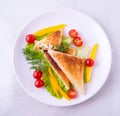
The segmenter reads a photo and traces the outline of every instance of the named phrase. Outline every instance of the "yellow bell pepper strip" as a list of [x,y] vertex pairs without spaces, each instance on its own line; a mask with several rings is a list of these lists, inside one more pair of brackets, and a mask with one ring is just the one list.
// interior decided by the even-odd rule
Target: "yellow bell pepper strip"
[[57,97],[58,99],[59,97],[59,95],[57,90],[55,86],[54,85],[54,80],[53,82],[52,78],[50,74],[49,81],[50,79],[50,83],[52,87],[52,88],[55,93]]
[[49,72],[52,83],[53,84],[55,85],[53,85],[56,89],[62,96],[68,100],[70,100],[70,99],[67,95],[60,87],[58,84],[58,83],[53,74],[50,68],[48,68],[48,72]]
[[90,54],[90,58],[94,60],[95,58],[96,53],[98,45],[97,43],[95,44],[94,45],[92,49]]
[[36,32],[33,33],[34,36],[41,36],[46,34],[51,33],[60,29],[64,28],[66,25],[67,24],[58,24],[60,25],[51,26],[41,29]]
[[57,87],[58,92],[59,91],[62,96],[68,100],[70,100],[70,99],[67,95],[60,87],[61,86],[56,85]]
[[[84,76],[84,81],[85,83],[89,83],[90,81],[91,74],[92,68],[93,67],[89,67],[85,66],[84,68],[85,74],[84,73],[85,78]],[[96,44],[98,43],[94,44],[91,50],[89,57],[90,58],[94,60],[95,60],[96,51],[97,51],[98,44]]]

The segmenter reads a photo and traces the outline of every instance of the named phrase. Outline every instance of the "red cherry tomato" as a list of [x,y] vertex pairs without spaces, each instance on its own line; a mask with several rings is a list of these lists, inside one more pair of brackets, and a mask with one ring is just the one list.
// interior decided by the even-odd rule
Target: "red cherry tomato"
[[74,29],[71,29],[69,32],[69,36],[74,39],[75,38],[78,36],[78,32]]
[[83,45],[83,44],[82,40],[77,37],[77,38],[73,40],[74,45],[79,47]]
[[82,40],[82,38],[78,36],[79,37],[74,38],[76,39],[78,39]]
[[68,90],[67,94],[69,98],[76,98],[77,94],[77,92],[73,89],[69,89],[71,90]]
[[36,69],[33,73],[33,77],[36,79],[40,79],[42,75],[42,72],[37,70]]
[[94,64],[94,60],[90,58],[87,58],[85,61],[85,65],[89,67],[92,67]]
[[35,87],[39,88],[44,86],[44,82],[40,79],[37,79],[37,81],[36,79],[34,83]]
[[26,42],[32,44],[30,43],[34,43],[35,38],[33,34],[28,34],[26,37]]

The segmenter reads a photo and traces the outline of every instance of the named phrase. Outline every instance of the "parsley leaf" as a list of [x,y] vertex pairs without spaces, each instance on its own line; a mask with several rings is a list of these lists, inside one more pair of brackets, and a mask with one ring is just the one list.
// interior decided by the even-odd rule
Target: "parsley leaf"
[[44,72],[46,72],[47,69],[49,65],[45,58],[44,57],[43,53],[41,52],[43,51],[37,50],[33,50],[33,48],[32,44],[27,44],[25,48],[23,49],[23,53],[25,57],[28,62],[28,63],[32,65],[30,68],[31,69],[40,70]]

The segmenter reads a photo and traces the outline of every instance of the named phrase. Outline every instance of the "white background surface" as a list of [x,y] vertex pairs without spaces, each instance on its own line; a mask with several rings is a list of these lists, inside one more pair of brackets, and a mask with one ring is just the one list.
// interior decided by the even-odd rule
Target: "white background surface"
[[[0,0],[0,49],[1,53],[0,58],[0,116],[40,116],[38,115],[47,116],[67,116],[65,115],[72,116],[81,116],[79,115],[86,116],[120,116],[120,109],[119,111],[120,103],[120,74],[119,70],[120,66],[120,50],[119,52],[120,46],[119,42],[120,38],[120,0],[63,0],[18,0],[20,1],[13,0]],[[14,43],[17,35],[22,27],[26,22],[42,13],[51,9],[62,9],[60,8],[74,9],[86,13],[95,19],[103,28],[107,34],[109,38],[112,47],[113,59],[112,68],[108,78],[105,84],[101,90],[93,97],[89,100],[81,104],[69,107],[55,107],[46,105],[35,100],[25,93],[16,80],[13,68],[12,59],[12,55]]]

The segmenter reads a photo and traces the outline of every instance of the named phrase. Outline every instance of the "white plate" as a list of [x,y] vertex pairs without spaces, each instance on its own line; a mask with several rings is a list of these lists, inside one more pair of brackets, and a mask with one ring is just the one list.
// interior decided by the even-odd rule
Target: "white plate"
[[[28,23],[22,30],[17,38],[16,44],[14,50],[14,61],[15,73],[16,71],[18,81],[22,86],[25,91],[34,98],[41,102],[51,105],[58,106],[68,106],[77,104],[87,100],[88,99],[98,92],[105,82],[108,76],[110,70],[111,64],[111,51],[108,39],[106,35],[100,26],[93,19],[86,15],[82,13],[75,11],[69,11],[65,10],[63,11],[55,11],[49,12],[39,16]],[[49,95],[49,94],[44,88],[40,89],[35,88],[33,82],[34,84],[34,80],[32,76],[32,70],[29,70],[30,65],[28,64],[27,63],[22,53],[22,48],[24,48],[25,44],[25,38],[26,34],[35,32],[36,31],[42,28],[54,25],[60,24],[63,23],[67,24],[67,26],[65,29],[66,33],[68,30],[73,28],[79,31],[80,36],[83,38],[84,43],[92,47],[93,44],[97,42],[99,45],[96,58],[96,63],[92,72],[92,76],[91,77],[92,79],[90,83],[85,85],[85,95],[79,97],[70,101],[65,100],[64,98],[60,100],[57,99]]]

